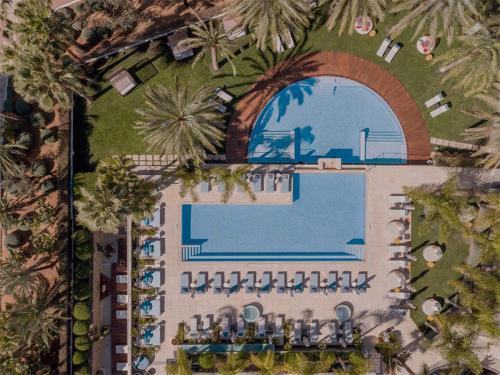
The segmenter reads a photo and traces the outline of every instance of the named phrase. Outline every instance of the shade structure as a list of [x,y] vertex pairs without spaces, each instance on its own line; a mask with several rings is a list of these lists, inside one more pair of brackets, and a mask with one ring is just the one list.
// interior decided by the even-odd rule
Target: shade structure
[[393,240],[393,239],[401,237],[402,233],[406,230],[406,226],[403,220],[394,220],[390,222],[389,222],[387,226],[387,233],[390,239]]
[[244,307],[242,316],[245,321],[251,323],[255,322],[259,319],[260,315],[260,311],[259,310],[256,306],[252,305],[248,305]]
[[149,367],[150,363],[150,361],[148,357],[144,356],[141,356],[135,359],[133,364],[134,368],[138,369],[139,370],[145,370]]
[[443,255],[443,251],[442,251],[441,247],[440,247],[436,245],[429,245],[424,248],[423,252],[423,256],[425,260],[431,262],[435,262],[441,259]]
[[350,319],[352,315],[352,310],[350,306],[344,303],[342,303],[335,307],[335,316],[339,322],[340,323],[342,323]]
[[403,286],[406,280],[405,276],[401,271],[397,270],[392,270],[392,271],[388,273],[388,280],[390,288],[395,288]]
[[433,298],[429,298],[424,301],[421,306],[422,312],[426,315],[434,315],[438,313],[441,309],[441,304],[437,300]]

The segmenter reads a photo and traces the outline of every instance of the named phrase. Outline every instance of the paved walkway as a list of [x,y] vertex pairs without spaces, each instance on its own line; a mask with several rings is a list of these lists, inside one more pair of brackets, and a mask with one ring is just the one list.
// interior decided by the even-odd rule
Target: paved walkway
[[424,120],[417,105],[405,87],[393,76],[381,67],[369,61],[351,54],[342,52],[324,51],[300,56],[281,62],[260,77],[244,98],[237,105],[229,126],[226,147],[227,161],[231,163],[241,163],[246,161],[247,155],[247,147],[253,126],[261,111],[267,103],[278,91],[292,83],[309,77],[322,76],[336,76],[352,79],[366,85],[383,97],[399,119],[404,132],[407,145],[408,162],[414,164],[420,164],[429,159],[431,148],[429,140],[429,134]]

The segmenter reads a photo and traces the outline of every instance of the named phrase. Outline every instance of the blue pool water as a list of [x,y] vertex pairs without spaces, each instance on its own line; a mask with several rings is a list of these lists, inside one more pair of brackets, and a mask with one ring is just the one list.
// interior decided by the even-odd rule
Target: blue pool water
[[406,144],[400,123],[390,107],[378,94],[362,84],[345,78],[321,76],[307,79],[293,83],[276,94],[263,109],[253,127],[248,150],[248,160],[252,163],[316,163],[319,157],[342,158],[343,163],[382,164],[397,164],[406,163],[407,155]]
[[199,252],[184,260],[337,260],[358,260],[346,253],[346,245],[350,244],[354,246],[364,244],[365,202],[365,177],[362,173],[342,174],[322,174],[305,173],[293,175],[294,201],[290,204],[271,205],[265,204],[234,205],[228,204],[185,204],[182,208],[182,245],[200,245]]

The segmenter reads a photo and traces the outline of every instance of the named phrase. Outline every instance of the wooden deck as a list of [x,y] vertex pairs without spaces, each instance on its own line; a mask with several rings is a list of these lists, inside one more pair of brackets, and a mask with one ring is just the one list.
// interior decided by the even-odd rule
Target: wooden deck
[[226,160],[230,163],[245,163],[247,158],[247,148],[253,125],[266,104],[278,91],[292,83],[306,78],[318,76],[334,76],[348,78],[359,82],[369,87],[383,97],[399,119],[406,138],[408,163],[415,164],[421,164],[429,159],[431,150],[429,135],[425,122],[416,103],[402,84],[394,77],[381,67],[367,60],[348,53],[328,51],[323,51],[304,55],[281,62],[260,77],[251,89],[237,104],[229,125],[226,146]]

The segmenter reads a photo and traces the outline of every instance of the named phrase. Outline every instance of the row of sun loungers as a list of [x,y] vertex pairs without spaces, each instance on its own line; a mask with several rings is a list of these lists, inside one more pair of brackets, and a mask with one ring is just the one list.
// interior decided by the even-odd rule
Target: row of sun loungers
[[438,104],[439,106],[430,112],[430,117],[434,118],[443,113],[449,110],[451,107],[450,103],[446,103],[442,105],[439,105],[441,101],[445,99],[446,95],[444,92],[441,92],[436,95],[430,99],[425,102],[425,106],[428,108],[431,108]]
[[[307,286],[304,272],[296,272],[293,279],[288,281],[288,273],[284,271],[277,273],[275,281],[272,277],[272,272],[264,272],[259,282],[257,278],[256,272],[248,272],[244,280],[240,281],[240,272],[231,272],[229,280],[226,283],[223,272],[214,273],[211,283],[208,279],[208,273],[204,272],[199,272],[196,282],[192,282],[190,272],[185,272],[181,274],[181,279],[180,288],[181,294],[203,294],[207,292],[210,283],[214,294],[227,294],[238,293],[243,286],[245,293],[270,293],[274,287],[278,294],[293,293],[303,293]],[[366,293],[368,285],[367,272],[359,272],[356,281],[351,281],[351,272],[343,272],[340,279],[337,271],[330,271],[325,279],[321,279],[320,272],[312,272],[308,280],[309,293],[335,293],[339,287],[342,293],[348,293],[355,291],[358,293]]]
[[390,48],[389,48],[392,42],[393,42],[390,38],[386,37],[385,37],[376,53],[376,55],[380,57],[384,57],[385,54],[385,56],[384,60],[388,63],[391,63],[393,59],[402,46],[400,43],[396,43]]
[[[257,193],[264,192],[271,193],[279,191],[283,193],[289,193],[291,188],[291,174],[285,173],[279,175],[276,173],[266,173],[264,176],[264,185],[263,182],[263,177],[261,173],[251,173],[248,177],[248,181],[254,192]],[[219,192],[224,192],[224,185],[220,183],[212,187],[209,181],[202,181],[199,185],[200,193],[206,193],[215,189]],[[241,185],[237,187],[238,192],[243,192]]]

